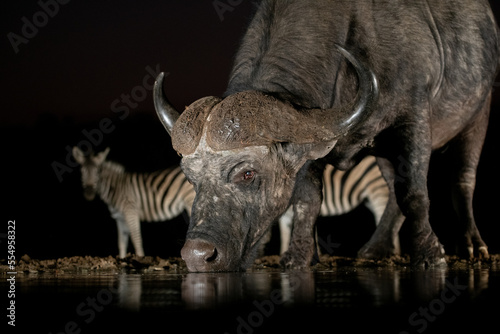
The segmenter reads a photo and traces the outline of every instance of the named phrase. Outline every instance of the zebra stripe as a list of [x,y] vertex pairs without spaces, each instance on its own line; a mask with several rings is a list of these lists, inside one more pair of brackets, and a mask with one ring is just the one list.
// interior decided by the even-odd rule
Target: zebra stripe
[[138,214],[141,221],[153,222],[169,220],[179,215],[184,209],[190,212],[192,201],[194,198],[194,191],[182,172],[179,167],[172,168],[152,173],[128,173],[124,171],[123,166],[113,162],[105,161],[101,167],[101,176],[97,191],[103,201],[110,206],[116,209],[123,209],[127,206],[134,206]]
[[347,171],[341,171],[335,168],[331,165],[326,165],[323,175],[323,200],[320,212],[320,216],[326,217],[339,215],[347,213],[351,211],[365,201],[376,204],[376,212],[373,212],[378,223],[388,200],[389,192],[387,185],[373,156],[369,156],[361,161],[358,165]]
[[[355,166],[349,170],[345,171],[338,170],[331,165],[326,165],[323,175],[323,199],[320,211],[320,216],[326,217],[335,216],[347,213],[353,210],[363,203],[373,213],[376,225],[378,226],[389,199],[389,189],[385,180],[382,175],[376,162],[376,158],[372,156],[368,156]],[[293,221],[293,209],[291,206],[279,220],[280,231],[281,235],[281,255],[288,249]],[[395,243],[399,244],[399,240],[395,240]]]

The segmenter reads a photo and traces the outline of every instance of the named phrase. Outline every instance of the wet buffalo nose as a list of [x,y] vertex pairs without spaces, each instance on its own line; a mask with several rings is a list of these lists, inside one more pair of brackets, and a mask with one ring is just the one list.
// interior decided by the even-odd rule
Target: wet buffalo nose
[[181,255],[187,266],[189,271],[195,272],[198,271],[212,271],[214,270],[213,266],[218,262],[217,260],[219,255],[217,250],[215,246],[209,242],[201,239],[188,239],[184,245],[181,251]]

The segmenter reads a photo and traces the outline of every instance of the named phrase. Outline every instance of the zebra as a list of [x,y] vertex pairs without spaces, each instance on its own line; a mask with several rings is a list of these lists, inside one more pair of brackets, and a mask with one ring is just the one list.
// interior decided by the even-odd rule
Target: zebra
[[[73,147],[73,156],[81,166],[82,183],[86,200],[93,200],[97,193],[108,206],[111,216],[117,221],[119,255],[121,259],[125,257],[130,235],[137,256],[144,256],[140,226],[140,221],[156,222],[173,219],[185,210],[190,216],[195,194],[194,189],[178,166],[152,173],[127,173],[121,164],[106,160],[110,148],[102,152],[86,156],[78,147]],[[348,213],[364,202],[374,215],[376,225],[378,225],[387,204],[389,193],[388,187],[373,156],[368,156],[357,165],[348,171],[337,170],[331,165],[327,165],[323,173],[323,201],[321,207],[320,216],[327,217]],[[292,227],[293,207],[290,207],[279,219],[281,244],[280,253],[284,253],[288,249]],[[397,235],[393,241],[396,251],[399,252],[399,240]],[[270,240],[270,234],[263,241],[263,245]]]
[[[335,168],[331,165],[327,164],[323,173],[323,199],[320,211],[320,216],[325,217],[336,216],[350,212],[361,204],[364,203],[374,216],[376,225],[378,226],[388,202],[389,198],[389,188],[379,169],[375,157],[371,156],[367,156],[351,169],[346,171],[342,171]],[[279,222],[281,241],[280,253],[282,254],[287,250],[289,245],[292,227],[293,213],[293,207],[289,207],[287,211],[280,217]],[[392,240],[396,255],[400,253],[400,247],[399,238],[396,234]]]
[[130,236],[137,256],[143,257],[144,253],[140,225],[140,221],[154,222],[169,220],[179,215],[185,210],[190,216],[195,194],[193,187],[187,180],[179,166],[151,173],[130,173],[126,171],[123,165],[105,159],[111,149],[107,148],[98,154],[92,154],[85,155],[76,145],[72,151],[74,158],[81,166],[82,183],[84,191],[84,197],[88,200],[94,200],[96,193],[107,204],[112,217],[117,221],[119,257],[125,258]]

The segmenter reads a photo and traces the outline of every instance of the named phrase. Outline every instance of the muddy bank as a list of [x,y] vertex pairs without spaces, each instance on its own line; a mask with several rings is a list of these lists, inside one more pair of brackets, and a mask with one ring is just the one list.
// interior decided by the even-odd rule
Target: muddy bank
[[[325,270],[344,267],[357,268],[382,267],[386,268],[391,267],[397,268],[410,267],[410,256],[395,256],[377,260],[356,258],[337,256],[323,255],[318,259],[316,259],[315,264],[311,266],[311,270]],[[479,268],[483,268],[500,269],[500,254],[492,254],[489,259],[475,259],[469,260],[463,259],[457,256],[446,256],[446,260],[449,268],[456,269]],[[279,256],[266,256],[255,260],[253,267],[254,269],[265,268],[280,268],[279,263]]]
[[[130,255],[124,259],[120,259],[110,256],[106,257],[78,256],[44,260],[33,259],[24,254],[17,262],[15,269],[18,273],[40,273],[44,272],[63,273],[79,273],[100,272],[105,273],[128,272],[167,272],[178,273],[187,272],[185,264],[181,258],[173,257],[165,259],[158,257],[147,256],[142,258]],[[334,256],[323,255],[315,265],[311,266],[311,270],[325,270],[343,267],[410,267],[410,260],[408,256],[402,257],[398,256],[380,260],[371,260]],[[447,256],[446,258],[449,268],[454,269],[483,268],[500,269],[500,254],[493,254],[486,260],[467,260],[454,256]],[[280,268],[278,255],[261,257],[255,261],[252,269]],[[7,260],[0,260],[0,274],[12,271],[7,264]]]
[[[66,257],[55,259],[40,260],[31,258],[25,253],[17,262],[15,269],[16,272],[33,273],[47,272],[62,273],[75,273],[102,272],[102,273],[150,271],[171,271],[175,272],[185,270],[186,267],[184,261],[180,258],[173,258],[165,259],[158,257],[146,256],[141,258],[134,255],[130,255],[123,259],[111,256],[105,257],[80,256]],[[0,267],[0,272],[6,272],[13,270],[7,266],[7,262],[2,260]]]

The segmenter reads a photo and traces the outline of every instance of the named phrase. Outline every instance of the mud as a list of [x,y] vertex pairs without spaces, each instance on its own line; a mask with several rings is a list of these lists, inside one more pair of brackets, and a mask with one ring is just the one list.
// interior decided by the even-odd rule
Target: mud
[[[67,273],[76,273],[99,272],[111,273],[124,272],[140,272],[167,271],[178,272],[186,269],[184,261],[180,258],[173,258],[165,259],[158,257],[146,256],[141,258],[130,254],[124,259],[110,256],[106,257],[81,256],[65,257],[54,259],[38,260],[40,259],[32,259],[29,255],[25,254],[18,260],[15,268],[17,272],[34,273],[48,272]],[[0,273],[10,271],[6,261],[2,261],[0,265]]]
[[[45,272],[58,273],[80,273],[99,272],[108,273],[161,272],[181,273],[187,271],[184,261],[178,257],[171,257],[166,259],[158,257],[146,256],[141,258],[130,254],[124,259],[110,256],[106,257],[79,256],[40,260],[32,258],[26,254],[18,260],[15,268],[17,272],[32,273],[41,273]],[[399,256],[378,260],[373,260],[345,257],[322,255],[311,268],[314,271],[319,271],[342,267],[360,268],[380,267],[385,268],[410,267],[410,256]],[[468,260],[453,256],[446,256],[448,267],[452,269],[478,269],[483,268],[500,269],[500,254],[492,254],[489,259],[476,259]],[[257,259],[250,270],[255,270],[272,268],[280,269],[279,256],[265,256]],[[0,260],[0,273],[11,272],[6,260]]]

